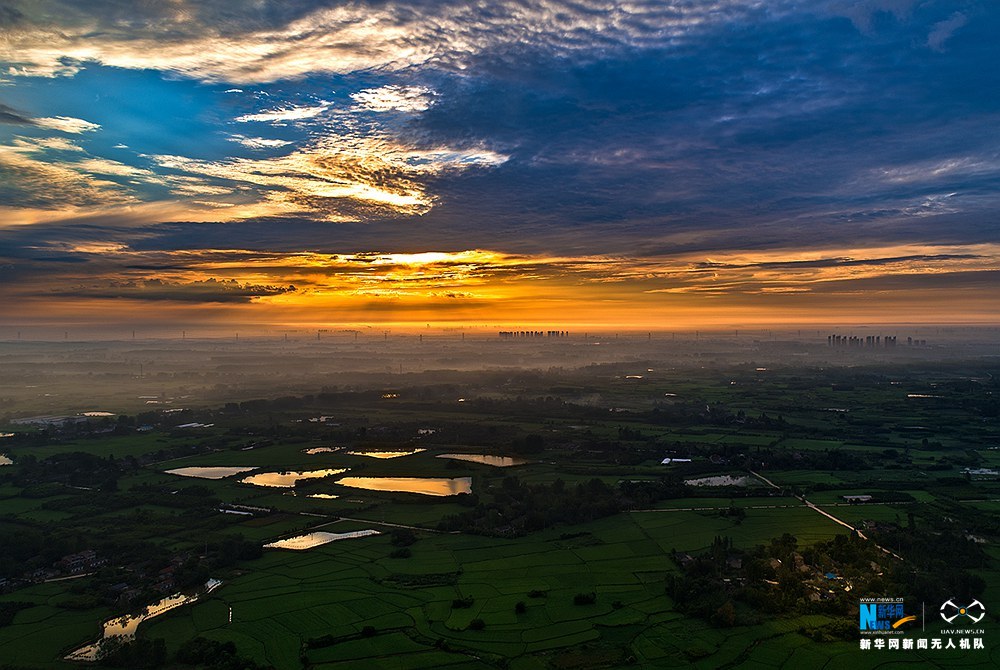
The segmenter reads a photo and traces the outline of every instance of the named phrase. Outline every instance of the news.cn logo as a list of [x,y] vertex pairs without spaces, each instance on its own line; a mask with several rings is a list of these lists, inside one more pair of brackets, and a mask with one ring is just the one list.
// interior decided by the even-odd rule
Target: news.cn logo
[[973,623],[978,623],[985,617],[986,609],[984,605],[978,600],[974,600],[968,604],[963,606],[956,604],[951,598],[940,607],[940,615],[943,620],[950,624],[961,617],[966,617]]
[[904,604],[902,599],[887,599],[887,601],[879,602],[863,602],[859,604],[859,630],[864,631],[895,631],[905,624],[916,620],[917,616],[904,614]]

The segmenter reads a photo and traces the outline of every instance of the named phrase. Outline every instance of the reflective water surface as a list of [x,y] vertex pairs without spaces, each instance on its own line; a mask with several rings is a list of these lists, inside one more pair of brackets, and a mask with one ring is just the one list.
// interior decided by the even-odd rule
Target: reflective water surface
[[449,454],[438,455],[437,458],[443,458],[477,463],[489,465],[497,467],[510,467],[529,463],[529,461],[519,458],[501,456],[474,454]]
[[266,548],[277,548],[295,550],[304,550],[339,540],[350,539],[380,534],[378,530],[370,529],[341,533],[335,533],[318,531],[285,539],[262,545]]
[[321,453],[331,453],[339,451],[342,448],[338,447],[316,447],[312,448],[304,449],[303,452],[310,455],[313,455]]
[[321,478],[346,472],[347,468],[325,469],[308,471],[264,472],[253,475],[240,480],[243,483],[269,487],[293,487],[298,481],[308,479]]
[[446,496],[464,493],[471,493],[472,487],[472,477],[446,478],[390,477],[347,477],[339,480],[335,483],[345,486],[377,491],[406,492],[435,496]]
[[425,449],[419,448],[405,451],[350,451],[346,453],[355,456],[364,456],[373,458],[386,459],[396,458],[411,455],[425,451]]
[[258,469],[257,467],[236,467],[215,466],[211,467],[185,467],[164,471],[168,474],[171,474],[189,477],[215,480]]
[[133,638],[140,623],[146,620],[160,615],[182,605],[198,600],[201,596],[211,592],[220,586],[222,582],[215,579],[209,579],[201,592],[189,595],[181,594],[174,594],[146,607],[141,613],[134,615],[127,615],[106,621],[103,625],[102,638],[95,643],[88,645],[74,651],[65,657],[66,660],[79,661],[96,661],[103,641],[116,637],[127,639]]
[[700,486],[746,486],[748,482],[748,478],[744,476],[736,476],[725,475],[721,476],[707,477],[696,479],[684,480],[685,485]]

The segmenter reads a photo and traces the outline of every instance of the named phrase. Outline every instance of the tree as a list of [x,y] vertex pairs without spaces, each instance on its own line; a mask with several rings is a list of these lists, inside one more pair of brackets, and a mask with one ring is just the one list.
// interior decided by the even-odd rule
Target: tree
[[736,611],[732,601],[726,601],[723,605],[718,608],[712,618],[713,623],[721,627],[731,627],[735,625],[736,621]]

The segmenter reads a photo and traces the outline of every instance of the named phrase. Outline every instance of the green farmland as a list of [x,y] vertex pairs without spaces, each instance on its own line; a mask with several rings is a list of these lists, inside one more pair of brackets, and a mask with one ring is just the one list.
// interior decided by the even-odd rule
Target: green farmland
[[[789,668],[995,667],[1000,660],[995,643],[978,652],[914,651],[906,658],[858,650],[857,602],[865,594],[940,601],[973,591],[989,608],[999,593],[996,508],[1000,496],[990,394],[967,385],[938,383],[936,405],[912,405],[901,388],[880,396],[886,376],[830,371],[837,380],[849,373],[855,388],[850,412],[823,413],[832,402],[829,382],[801,407],[791,406],[799,373],[746,383],[739,394],[714,371],[688,372],[684,380],[654,377],[648,385],[624,384],[615,377],[520,380],[520,388],[477,396],[478,385],[341,392],[311,396],[110,419],[63,429],[3,427],[13,464],[0,467],[0,527],[5,585],[0,597],[0,668],[18,670],[76,667],[64,655],[99,638],[101,622],[177,592],[196,593],[209,576],[223,583],[203,598],[141,623],[136,639],[102,652],[101,667],[133,667],[138,655],[155,652],[154,668],[219,667],[222,661],[189,661],[195,648],[223,649],[239,667],[287,670],[350,668]],[[350,488],[338,482],[346,477],[468,480],[471,494],[437,496]],[[380,534],[339,540],[299,551],[261,546],[308,532],[345,533],[373,529]],[[240,482],[250,474],[329,473],[279,488]],[[209,467],[256,468],[242,474],[213,480],[178,476],[166,470]],[[512,456],[528,462],[508,468],[438,457],[450,453]],[[63,556],[93,551],[93,563],[71,574]],[[601,388],[616,411],[576,400]],[[652,401],[677,388],[692,400]],[[377,458],[348,452],[403,452],[396,458]],[[933,423],[940,410],[967,420]],[[911,413],[898,422],[887,418],[899,405]]]

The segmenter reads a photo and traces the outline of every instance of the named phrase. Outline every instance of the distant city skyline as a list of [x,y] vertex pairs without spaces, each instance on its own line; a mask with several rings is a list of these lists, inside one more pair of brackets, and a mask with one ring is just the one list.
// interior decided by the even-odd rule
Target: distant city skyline
[[219,0],[140,3],[17,0],[0,5],[0,322],[7,335],[17,328],[149,329],[316,328],[363,324],[397,327],[488,325],[501,329],[677,329],[839,324],[1000,323],[1000,109],[1000,7],[987,1],[893,0],[611,2],[298,2]]

